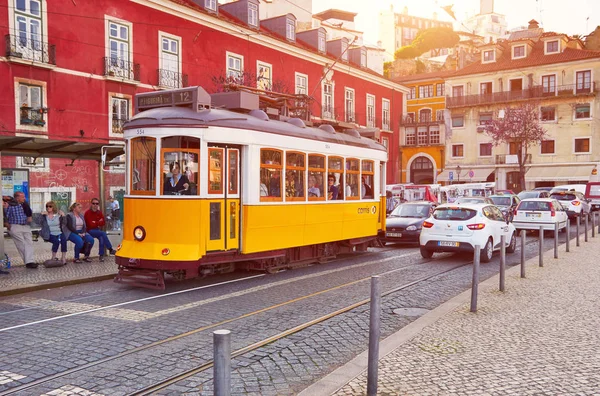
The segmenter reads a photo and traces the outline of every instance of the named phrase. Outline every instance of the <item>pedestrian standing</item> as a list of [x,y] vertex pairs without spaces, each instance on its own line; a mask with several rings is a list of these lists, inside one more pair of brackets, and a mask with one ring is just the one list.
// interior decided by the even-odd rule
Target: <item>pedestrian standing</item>
[[6,209],[6,220],[5,224],[12,239],[27,268],[37,268],[38,264],[34,262],[34,256],[32,234],[30,224],[32,221],[32,211],[25,199],[25,194],[19,191],[14,193],[14,200],[9,201]]
[[105,248],[108,249],[110,254],[114,255],[116,252],[113,248],[111,243],[106,233],[101,228],[105,226],[105,219],[100,209],[99,205],[100,203],[98,198],[93,198],[91,201],[91,208],[85,212],[84,217],[88,233],[94,238],[99,239],[99,261],[104,261]]
[[111,196],[109,199],[111,203],[112,209],[113,225],[113,229],[116,230],[120,230],[120,207],[119,203],[117,199],[115,199]]
[[64,266],[66,263],[67,239],[62,231],[62,226],[64,222],[64,212],[57,209],[57,205],[52,201],[46,202],[46,213],[43,214],[40,235],[44,241],[52,243],[52,260],[57,260],[57,253],[60,245],[61,250],[61,261]]

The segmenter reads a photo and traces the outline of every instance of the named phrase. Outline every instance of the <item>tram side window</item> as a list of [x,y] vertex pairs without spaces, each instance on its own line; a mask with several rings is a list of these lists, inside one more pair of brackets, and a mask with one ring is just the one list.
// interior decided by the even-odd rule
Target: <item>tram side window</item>
[[306,169],[305,164],[305,154],[296,152],[286,152],[286,168],[285,189],[286,201],[305,201],[305,173]]
[[309,154],[308,159],[308,201],[317,201],[325,199],[327,188],[327,184],[325,174],[326,169],[325,164],[325,156],[313,154]]
[[209,161],[208,164],[208,194],[223,194],[223,179],[224,149],[219,147],[210,147],[208,150]]
[[[328,157],[328,200],[344,200],[343,171],[343,158],[339,157],[332,157]],[[333,184],[330,182],[333,177]]]
[[199,166],[199,139],[182,136],[174,136],[162,138],[162,145],[161,149],[162,157],[162,162],[161,167],[163,175],[162,188],[163,195],[198,195],[198,190],[197,186]]
[[374,197],[373,191],[374,173],[374,165],[373,161],[363,160],[361,168],[361,199],[373,199]]
[[281,174],[283,167],[282,157],[283,153],[281,150],[269,149],[261,149],[260,178],[260,201],[282,201],[282,196],[281,192],[282,188],[282,181]]
[[156,186],[155,182],[156,158],[156,139],[148,137],[135,138],[131,142],[131,156],[132,160],[131,165],[131,194],[136,195],[154,195]]
[[345,191],[346,199],[350,200],[354,200],[359,199],[360,186],[359,182],[360,176],[360,163],[358,159],[346,159],[346,184]]

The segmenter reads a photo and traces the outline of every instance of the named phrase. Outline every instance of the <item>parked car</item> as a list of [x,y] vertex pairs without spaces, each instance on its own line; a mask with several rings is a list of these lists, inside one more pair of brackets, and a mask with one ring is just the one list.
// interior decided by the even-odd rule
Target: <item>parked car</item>
[[549,191],[545,190],[526,190],[519,192],[517,195],[521,200],[525,199],[534,198],[547,198],[550,196]]
[[468,203],[479,203],[494,204],[494,203],[490,198],[486,197],[458,197],[454,202],[455,204]]
[[566,185],[561,185],[553,187],[551,191],[550,192],[551,194],[556,192],[571,191],[576,191],[582,193],[580,194],[585,194],[586,186],[586,184],[570,184]]
[[582,193],[575,191],[565,191],[561,192],[555,192],[550,195],[550,197],[559,201],[565,209],[567,214],[569,218],[588,216],[591,211],[591,206],[589,202]]
[[428,201],[417,201],[415,202],[408,202],[401,204],[394,209],[386,219],[386,228],[385,232],[380,232],[379,237],[380,241],[384,243],[414,243],[418,244],[423,221],[430,216],[436,205]]
[[501,235],[505,236],[507,252],[514,253],[516,245],[516,231],[514,225],[506,220],[498,207],[490,204],[463,204],[457,205],[453,203],[438,206],[430,217],[423,222],[423,226],[420,236],[420,250],[422,257],[429,258],[436,252],[446,252],[473,251],[476,244],[481,247],[481,261],[487,262],[491,260],[493,251],[500,249]]
[[557,223],[558,225],[558,230],[566,229],[568,216],[565,210],[560,202],[553,198],[532,198],[522,200],[518,206],[512,222],[517,230],[523,229],[528,230],[539,230],[541,225],[544,231],[549,230],[554,230]]
[[532,190],[534,191],[546,191],[550,192],[554,187],[548,186],[544,186],[540,187],[537,187]]
[[592,210],[600,210],[600,182],[590,182],[586,184],[586,189],[584,197],[589,200]]
[[496,190],[496,195],[504,195],[502,194],[517,195],[512,191],[514,190]]
[[502,194],[500,195],[493,195],[489,197],[494,203],[502,212],[507,219],[511,221],[515,209],[518,205],[521,199],[517,195],[511,194]]

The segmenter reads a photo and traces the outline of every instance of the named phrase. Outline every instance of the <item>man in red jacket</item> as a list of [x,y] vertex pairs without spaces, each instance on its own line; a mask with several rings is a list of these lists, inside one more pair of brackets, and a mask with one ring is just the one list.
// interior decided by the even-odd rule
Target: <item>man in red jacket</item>
[[91,202],[91,208],[85,212],[84,216],[87,232],[93,237],[99,240],[99,261],[104,261],[105,248],[109,250],[109,253],[114,255],[116,252],[113,248],[111,243],[106,233],[101,229],[105,224],[104,216],[99,206],[99,198],[93,198]]

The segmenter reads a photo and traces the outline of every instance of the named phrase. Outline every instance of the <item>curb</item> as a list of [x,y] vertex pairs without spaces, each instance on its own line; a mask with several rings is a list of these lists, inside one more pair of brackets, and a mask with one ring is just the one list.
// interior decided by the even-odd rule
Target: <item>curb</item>
[[101,275],[92,277],[84,278],[71,279],[62,281],[51,281],[47,283],[43,283],[27,285],[23,286],[18,286],[0,291],[0,296],[7,296],[42,290],[49,289],[57,288],[76,284],[87,283],[106,280],[112,279],[117,275],[116,271],[115,273],[106,275]]

